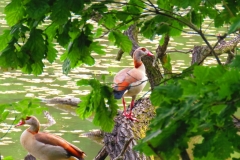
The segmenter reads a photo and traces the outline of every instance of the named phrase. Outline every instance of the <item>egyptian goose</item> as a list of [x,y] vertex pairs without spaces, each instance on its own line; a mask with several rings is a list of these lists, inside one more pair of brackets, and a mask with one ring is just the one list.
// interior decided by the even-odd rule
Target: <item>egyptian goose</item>
[[[145,67],[142,61],[141,62],[141,57],[146,56],[144,55],[150,56],[154,56],[152,53],[145,48],[141,47],[140,47],[135,50],[133,54],[134,68],[126,68],[118,72],[115,76],[113,81],[114,83],[113,88],[113,92],[115,99],[121,99],[122,97],[122,101],[124,108],[124,110],[123,115],[128,119],[132,120],[136,120],[136,119],[132,117],[132,110],[136,96],[142,91],[146,84],[147,80],[145,69]],[[126,113],[126,109],[124,97],[128,97],[126,96],[132,97],[131,103],[130,106],[130,113]]]
[[85,153],[75,146],[58,136],[48,133],[43,132],[39,132],[40,126],[40,124],[37,118],[33,116],[30,116],[23,119],[15,126],[21,126],[25,124],[27,124],[31,126],[23,132],[20,138],[20,141],[22,145],[31,155],[40,160],[83,160]]

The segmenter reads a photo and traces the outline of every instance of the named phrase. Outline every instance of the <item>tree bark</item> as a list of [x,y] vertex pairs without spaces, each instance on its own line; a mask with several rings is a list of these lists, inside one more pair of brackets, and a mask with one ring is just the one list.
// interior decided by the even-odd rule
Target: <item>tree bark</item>
[[[206,57],[211,56],[211,51],[209,47],[205,46],[196,46],[193,48],[192,55],[192,60],[191,64],[198,63],[198,64],[202,64]],[[240,35],[239,33],[236,37],[228,42],[224,43],[221,43],[214,48],[214,50],[217,55],[222,55],[220,54],[226,53],[231,54],[232,52],[240,41]],[[230,55],[230,56],[227,63],[229,63],[230,59],[231,61],[233,57],[230,57],[234,55]]]
[[133,138],[122,157],[123,160],[150,160],[151,158],[145,155],[133,150],[133,147],[137,144],[137,140],[138,140],[145,137],[145,132],[147,131],[150,121],[155,115],[155,110],[154,106],[152,106],[150,101],[149,98],[146,98],[136,101],[134,108],[132,109],[134,115],[138,120],[140,122],[135,122],[125,119],[125,118],[122,114],[118,115],[115,119],[115,125],[113,130],[112,133],[105,133],[104,138],[104,147],[106,147],[106,151],[107,151],[110,158],[111,159],[115,159],[113,158],[119,157],[120,153],[124,150],[124,146],[127,141],[131,138]]
[[163,67],[164,73],[166,75],[172,73],[172,68],[168,69],[170,68],[165,67],[165,65],[167,62],[167,55],[166,53],[168,45],[170,39],[169,35],[165,35],[164,40],[164,42],[162,46],[160,44],[158,47],[156,51],[157,53],[157,58],[160,59],[161,63]]

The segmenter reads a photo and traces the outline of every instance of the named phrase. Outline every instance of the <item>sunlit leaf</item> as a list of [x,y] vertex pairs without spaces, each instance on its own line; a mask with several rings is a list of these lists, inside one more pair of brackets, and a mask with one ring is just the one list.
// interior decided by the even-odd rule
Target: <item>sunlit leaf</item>
[[104,18],[104,24],[107,28],[111,29],[111,28],[115,27],[116,23],[116,21],[114,17],[112,16],[114,15],[107,14]]
[[115,38],[115,44],[121,48],[124,52],[130,53],[130,52],[132,48],[132,43],[127,36],[124,35],[118,32],[114,31],[115,32],[112,32]]
[[7,156],[2,159],[4,160],[15,160],[11,157],[13,156]]
[[81,99],[81,104],[80,102],[79,107],[77,110],[77,114],[82,118],[86,118],[90,116],[94,113],[94,117],[93,122],[94,124],[99,126],[105,131],[110,132],[113,128],[114,124],[113,117],[116,116],[118,107],[112,93],[112,89],[105,85],[103,85],[98,81],[95,79],[85,80],[87,79],[83,79],[79,81],[78,80],[77,85],[81,86],[84,85],[89,85],[92,87],[92,91],[87,95],[82,98]]
[[0,51],[1,51],[5,48],[7,47],[8,43],[12,37],[11,33],[10,35],[10,30],[4,30],[2,35],[0,37]]
[[95,61],[93,57],[91,56],[84,56],[82,59],[83,63],[84,63],[91,66],[95,64]]
[[97,54],[104,55],[105,53],[104,49],[103,51],[104,47],[99,44],[99,42],[93,42],[92,44],[91,42],[90,49],[91,50],[97,53]]
[[89,80],[85,79],[80,79],[82,80],[77,81],[77,85],[80,86],[90,85],[89,84]]
[[34,75],[38,75],[42,73],[43,71],[44,64],[40,61],[39,62],[35,62],[37,63],[32,64],[32,71]]
[[54,47],[54,44],[49,43],[47,47],[47,58],[50,63],[53,63],[57,56],[57,51]]
[[12,26],[17,23],[23,18],[25,14],[25,10],[23,4],[22,5],[22,0],[12,0],[5,8],[4,13],[6,14],[6,18],[7,22],[10,26]]

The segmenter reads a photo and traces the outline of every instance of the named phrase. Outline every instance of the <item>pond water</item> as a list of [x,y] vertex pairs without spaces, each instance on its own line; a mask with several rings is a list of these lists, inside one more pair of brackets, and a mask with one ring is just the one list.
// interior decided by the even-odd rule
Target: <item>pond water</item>
[[[102,74],[106,76],[106,82],[111,83],[115,73],[121,69],[132,65],[132,61],[130,56],[126,54],[122,57],[122,61],[118,62],[114,60],[119,49],[108,42],[106,37],[105,37],[99,41],[106,46],[106,55],[102,56],[93,53],[96,62],[94,66],[88,66],[84,65],[80,67],[73,69],[67,76],[62,73],[62,62],[59,61],[59,56],[55,62],[51,64],[45,61],[44,73],[39,76],[27,75],[18,70],[0,71],[0,103],[10,103],[21,100],[26,97],[34,97],[42,99],[47,99],[57,97],[76,97],[81,99],[81,96],[85,95],[90,92],[88,87],[79,87],[75,85],[77,81],[84,78],[93,78],[101,79]],[[93,129],[97,129],[99,127],[94,126],[89,119],[85,120],[79,119],[75,114],[75,108],[65,105],[47,105],[43,103],[41,105],[47,107],[49,112],[53,116],[57,123],[50,127],[45,131],[59,135],[80,148],[86,152],[87,156],[86,160],[91,160],[96,156],[102,145],[100,140],[95,140],[79,136],[83,133],[88,132]],[[7,156],[11,156],[16,160],[22,159],[28,153],[20,146],[19,138],[21,134],[26,127],[12,128],[8,131],[12,124],[13,119],[16,113],[12,111],[10,117],[4,123],[0,123],[0,138],[7,132],[9,133],[0,140],[0,153],[3,157]],[[188,51],[195,45],[200,45],[204,43],[199,36],[183,33],[181,36],[171,39],[169,49],[175,49]],[[191,58],[191,54],[175,53],[170,53],[174,72],[179,72],[190,65]],[[146,47],[154,53],[158,45],[158,36],[154,41],[140,39],[141,46]],[[206,20],[205,33],[210,33],[211,35],[215,35],[226,32],[226,29],[221,29],[217,31],[212,27],[210,25],[212,20]],[[7,3],[7,1],[0,1],[0,34],[7,26],[2,13],[3,8]],[[216,64],[216,61],[211,57],[205,61],[205,65],[212,64]],[[36,115],[43,124],[48,122],[43,115]],[[216,43],[216,37],[207,37],[212,43]],[[65,51],[59,46],[57,46],[59,54],[63,53]],[[139,96],[139,97],[145,94],[148,91],[149,87],[148,85],[143,92]],[[227,55],[222,55],[221,58],[225,59]],[[119,105],[121,108],[121,101],[119,101]],[[185,31],[189,31],[187,28]]]

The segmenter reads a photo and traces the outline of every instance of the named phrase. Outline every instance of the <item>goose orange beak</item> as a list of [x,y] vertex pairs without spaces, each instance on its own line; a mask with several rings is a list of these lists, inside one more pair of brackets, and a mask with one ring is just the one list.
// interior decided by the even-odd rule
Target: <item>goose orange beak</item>
[[148,50],[147,56],[154,56],[154,54],[153,54],[149,51]]
[[20,120],[20,122],[14,126],[16,127],[24,125],[25,123],[24,119],[21,119],[23,120]]

